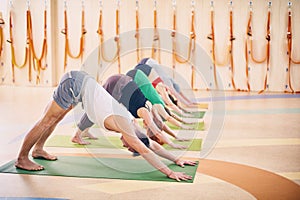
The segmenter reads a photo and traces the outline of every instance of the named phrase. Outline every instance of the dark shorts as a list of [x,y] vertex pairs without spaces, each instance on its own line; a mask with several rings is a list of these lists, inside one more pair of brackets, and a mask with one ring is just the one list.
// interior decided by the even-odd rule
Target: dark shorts
[[53,97],[54,101],[62,108],[66,110],[67,109],[72,106],[75,106],[77,103],[82,101],[81,98],[81,89],[84,81],[86,77],[90,77],[89,76],[86,72],[80,71],[72,71],[65,74],[64,74],[58,86],[54,92]]

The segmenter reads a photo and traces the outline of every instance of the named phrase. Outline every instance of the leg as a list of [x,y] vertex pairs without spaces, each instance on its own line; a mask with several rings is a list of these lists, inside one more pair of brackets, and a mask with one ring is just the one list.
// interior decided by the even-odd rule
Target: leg
[[89,130],[90,129],[87,129],[83,131],[81,136],[84,137],[88,138],[89,139],[97,140],[98,138],[90,133]]
[[[34,126],[28,133],[24,140],[19,154],[16,162],[15,165],[17,168],[21,168],[27,170],[42,170],[44,166],[41,166],[29,160],[28,156],[31,149],[37,142],[41,145],[42,143],[43,145],[45,141],[49,136],[58,122],[58,119],[61,119],[68,111],[61,108],[56,102],[52,100],[49,104],[45,112],[42,117]],[[39,149],[40,147],[39,146],[35,149]]]
[[[54,117],[54,119],[56,119],[50,127],[51,128],[46,129],[45,132],[44,132],[36,143],[32,153],[32,157],[35,158],[39,158],[49,160],[53,160],[51,161],[57,160],[57,157],[46,152],[43,148],[46,141],[51,134],[55,128],[56,126],[72,108],[70,106],[70,108],[66,110],[60,116],[58,113],[57,117]],[[46,111],[46,113],[48,109],[47,107]]]
[[84,140],[83,140],[82,136],[83,136],[85,132],[88,132],[89,128],[85,129],[84,131],[81,131],[79,128],[77,131],[75,135],[72,139],[71,141],[74,143],[76,143],[82,145],[86,145],[91,144],[91,143]]

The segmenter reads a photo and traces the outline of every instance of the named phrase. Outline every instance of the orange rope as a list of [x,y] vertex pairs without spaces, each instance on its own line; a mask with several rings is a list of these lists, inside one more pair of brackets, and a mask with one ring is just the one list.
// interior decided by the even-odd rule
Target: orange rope
[[[290,88],[292,93],[299,93],[300,91],[295,91],[292,86],[291,79],[291,64],[300,64],[300,61],[297,61],[292,58],[292,51],[293,53],[292,46],[293,48],[292,43],[292,13],[290,9],[289,8],[288,17],[287,34],[287,45],[288,63],[288,77],[287,79],[289,88]],[[286,90],[285,92],[287,92]]]
[[269,8],[268,14],[267,25],[267,33],[266,37],[267,43],[267,51],[266,49],[267,55],[267,60],[266,69],[267,67],[264,81],[264,86],[263,90],[259,91],[259,94],[265,91],[267,87],[268,75],[269,75],[270,65],[270,42],[271,38],[270,31],[270,17],[271,13]]
[[[214,79],[216,87],[217,89],[218,87],[218,85],[216,73],[216,66],[220,66],[219,67],[228,65],[230,62],[231,68],[231,81],[234,89],[237,89],[235,88],[234,77],[233,58],[233,52],[232,54],[233,44],[233,40],[235,40],[234,36],[233,38],[232,18],[232,11],[230,11],[230,36],[229,40],[230,42],[226,51],[227,52],[225,58],[223,62],[218,62],[215,53],[215,45],[216,47],[215,41],[214,22],[214,12],[213,7],[210,14],[211,22],[211,33],[207,38],[211,40],[212,40],[212,56],[214,71]],[[231,54],[230,58],[229,55],[229,54]]]
[[[179,58],[182,56],[178,56],[176,52],[176,28],[176,13],[175,4],[173,7],[173,24],[171,36],[172,38],[172,55],[173,73],[173,77],[175,76],[174,71],[175,73],[175,69],[176,61],[182,64],[189,62],[190,62],[191,56],[193,51],[194,53],[196,45],[195,23],[195,15],[194,4],[191,10],[191,21],[189,43],[187,57],[186,59]],[[194,85],[195,69],[193,65],[190,67],[192,68],[191,81],[191,87],[195,90]]]
[[142,57],[142,51],[140,49],[140,41],[139,26],[139,12],[138,1],[136,1],[136,31],[135,35],[136,41],[136,47],[137,59],[137,63],[139,62]]
[[214,12],[212,9],[211,14],[211,33],[208,37],[208,39],[212,40],[212,57],[214,65],[223,66],[224,66],[228,65],[229,61],[229,49],[228,47],[226,51],[227,53],[224,60],[225,61],[219,62],[218,59],[216,58],[215,51],[215,41],[214,24]]
[[[268,72],[270,68],[270,38],[271,40],[270,33],[270,19],[271,13],[269,8],[267,16],[266,36],[267,43],[266,46],[266,53],[264,57],[260,60],[254,57],[253,43],[252,34],[252,19],[253,13],[251,9],[250,9],[248,22],[247,25],[247,32],[245,44],[245,51],[246,67],[246,71],[247,87],[249,92],[251,89],[251,87],[249,81],[249,56],[248,56],[250,53],[251,59],[252,61],[258,64],[262,63],[266,61],[267,62],[266,64],[267,68],[265,77],[264,82],[264,87],[263,89],[258,92],[261,93],[266,90],[267,86],[268,75],[269,73]],[[250,44],[250,49],[249,46],[249,42]]]
[[[254,61],[254,62],[259,64],[265,62],[267,59],[267,43],[266,46],[266,52],[264,58],[263,58],[260,60],[254,57],[253,45],[253,41],[252,38],[250,40],[250,53],[252,61]],[[250,37],[252,37],[252,29],[251,26],[253,13],[251,10],[250,13],[248,21],[248,31],[247,33]]]
[[173,6],[173,25],[171,34],[172,40],[172,59],[173,57],[172,62],[172,66],[173,78],[175,78],[175,72],[176,60],[174,55],[176,51],[176,46],[175,48],[176,42],[176,38],[175,40],[176,34],[176,8],[174,4]]
[[234,80],[234,67],[233,50],[233,42],[235,39],[233,35],[233,13],[231,8],[230,13],[230,43],[229,50],[230,56],[231,72],[231,82],[234,90],[236,90],[236,88]]
[[211,33],[207,38],[211,40],[212,40],[212,47],[211,54],[213,62],[213,70],[214,80],[216,87],[217,89],[218,87],[218,83],[216,75],[216,66],[215,59],[216,61],[215,54],[215,43],[214,36],[215,38],[214,33],[214,13],[213,8],[210,13],[211,27]]
[[[99,16],[98,27],[97,32],[99,36],[100,43],[98,47],[98,63],[100,66],[102,62],[101,59],[101,48],[103,41],[103,35],[102,22],[103,14],[102,7],[100,9]],[[101,6],[103,5],[99,5]]]
[[99,40],[100,42],[98,52],[98,63],[101,63],[101,58],[106,62],[112,62],[117,59],[118,61],[118,69],[119,73],[121,73],[120,56],[120,50],[119,29],[120,25],[119,24],[119,8],[116,9],[116,35],[114,40],[115,40],[117,46],[117,50],[115,54],[112,59],[107,58],[105,54],[104,47],[104,40],[103,21],[103,15],[102,6],[100,9],[99,19],[98,28],[97,32],[99,36]]
[[37,54],[35,50],[33,41],[32,24],[31,14],[30,10],[27,10],[27,31],[29,47],[29,51],[30,63],[29,67],[31,68],[31,62],[33,62],[34,70],[37,71],[36,84],[40,83],[40,76],[41,70],[45,70],[46,68],[46,66],[42,66],[42,61],[45,60],[46,60],[47,54],[47,12],[45,8],[44,13],[44,37],[42,47],[42,51],[40,56],[37,56]]
[[65,45],[64,62],[64,71],[65,71],[67,66],[67,62],[68,56],[74,59],[82,58],[81,59],[82,62],[84,51],[84,36],[86,33],[84,21],[84,9],[82,9],[81,16],[81,30],[80,45],[78,54],[72,54],[69,44],[68,26],[67,11],[65,7],[64,14],[64,26],[65,26],[62,32],[65,36]]
[[154,33],[152,47],[152,52],[151,57],[154,59],[158,60],[159,63],[161,63],[160,50],[160,44],[159,33],[157,29],[157,13],[156,6],[153,11],[154,21]]
[[245,49],[244,53],[246,62],[246,68],[245,72],[246,76],[247,90],[249,92],[251,90],[249,80],[249,62],[248,53],[248,49],[247,40],[245,40]]
[[2,12],[0,12],[0,57],[1,59],[3,48],[3,42],[4,40],[3,27],[5,23],[2,17]]
[[119,17],[119,8],[117,8],[116,11],[116,33],[115,40],[117,44],[117,50],[118,48],[117,52],[118,68],[118,72],[120,75],[121,71],[120,56],[120,31],[119,32],[120,27],[119,20],[120,22]]
[[[28,60],[29,50],[28,43],[26,44],[25,49],[25,53],[24,60],[21,65],[17,64],[16,59],[14,46],[13,33],[13,22],[12,11],[10,11],[9,16],[9,24],[10,40],[7,41],[10,43],[11,49],[11,58],[12,74],[12,78],[13,84],[15,81],[15,67],[20,68],[24,68],[26,65]],[[30,73],[31,73],[29,69],[29,73],[28,75],[30,82],[31,80]]]
[[[194,10],[192,10],[191,15],[191,26],[190,37],[188,51],[187,59],[181,59],[180,56],[177,55],[176,50],[176,34],[175,36],[176,30],[176,24],[177,23],[173,22],[173,26],[174,34],[172,35],[173,39],[173,59],[178,62],[182,64],[189,62],[190,60],[191,55],[192,47],[195,47],[195,40],[196,38],[194,24],[194,14],[195,16]],[[173,19],[177,20],[176,19],[175,12],[174,15]]]
[[[193,7],[192,11],[191,28],[190,36],[189,47],[189,51],[188,58],[190,61],[191,53],[191,48],[193,53],[194,53],[196,48],[196,42],[195,25],[195,12]],[[197,89],[195,87],[195,69],[194,65],[191,65],[192,70],[191,77],[191,86],[193,90]],[[191,47],[192,46],[194,47]]]

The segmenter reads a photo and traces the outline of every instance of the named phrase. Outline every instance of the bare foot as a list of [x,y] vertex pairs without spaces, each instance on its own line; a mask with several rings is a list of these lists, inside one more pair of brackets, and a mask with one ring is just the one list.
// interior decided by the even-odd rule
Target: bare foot
[[83,132],[82,135],[82,137],[86,137],[90,139],[96,140],[99,139],[88,132]]
[[57,157],[46,152],[47,151],[41,150],[33,150],[32,155],[33,158],[36,159],[43,159],[51,161],[53,161],[57,160]]
[[71,141],[74,143],[76,143],[82,145],[86,145],[91,144],[91,143],[84,140],[80,137],[78,137],[74,136]]
[[26,157],[27,158],[21,159],[23,158],[18,158],[16,162],[15,163],[15,167],[21,169],[31,171],[36,171],[43,170],[44,168],[44,167],[35,163],[31,161]]

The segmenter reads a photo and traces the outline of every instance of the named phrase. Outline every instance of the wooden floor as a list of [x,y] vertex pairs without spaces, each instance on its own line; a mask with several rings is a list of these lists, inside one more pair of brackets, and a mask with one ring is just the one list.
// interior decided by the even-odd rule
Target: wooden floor
[[[207,91],[197,93],[198,99],[209,102],[209,109],[205,117],[206,130],[197,135],[205,140],[202,152],[186,152],[185,157],[196,159],[201,157],[194,183],[174,183],[103,179],[45,176],[6,174],[0,173],[0,199],[7,197],[20,197],[20,199],[27,197],[74,199],[153,199],[157,200],[166,199],[181,200],[214,199],[231,200],[236,199],[240,200],[257,199],[300,199],[300,95],[276,94],[267,94],[228,92],[217,98],[207,98],[212,94]],[[51,98],[54,88],[43,88],[0,86],[0,131],[1,135],[0,150],[1,166],[16,157],[23,139],[29,129],[40,116],[44,109],[46,104]],[[75,130],[73,123],[66,122],[59,125],[53,134],[64,133],[71,136]],[[79,152],[75,149],[55,148],[46,147],[48,151],[59,155],[75,154]],[[111,152],[107,150],[103,153],[110,157]]]

